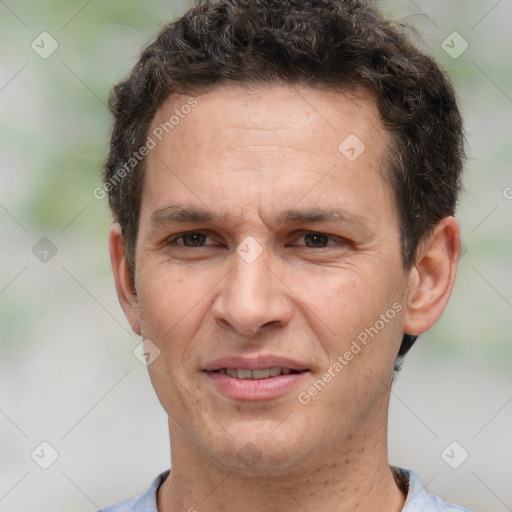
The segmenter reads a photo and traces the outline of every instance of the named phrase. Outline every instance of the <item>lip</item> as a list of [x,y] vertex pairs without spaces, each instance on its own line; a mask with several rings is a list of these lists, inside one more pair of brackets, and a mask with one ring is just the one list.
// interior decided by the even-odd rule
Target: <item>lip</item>
[[205,372],[206,375],[220,393],[234,400],[253,401],[271,400],[280,396],[294,388],[309,374],[309,370],[300,373],[271,377],[263,379],[240,379],[232,377],[228,375],[214,372]]
[[275,367],[283,368],[287,368],[298,371],[308,370],[308,368],[305,364],[289,358],[275,355],[260,355],[256,357],[230,356],[217,359],[207,364],[204,371],[211,372],[224,368],[228,368],[258,370]]
[[[218,392],[234,400],[251,401],[258,401],[269,400],[279,397],[297,386],[310,372],[305,364],[289,358],[273,355],[260,355],[256,357],[230,356],[214,360],[205,367],[204,372]],[[224,368],[259,370],[273,367],[288,368],[300,372],[261,379],[238,379],[222,373],[216,373],[216,370]]]

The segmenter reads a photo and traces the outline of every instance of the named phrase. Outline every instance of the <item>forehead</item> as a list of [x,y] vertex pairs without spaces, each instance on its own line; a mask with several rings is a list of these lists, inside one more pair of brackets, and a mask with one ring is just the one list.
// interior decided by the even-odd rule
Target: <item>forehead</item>
[[[321,151],[328,144],[337,149],[339,143],[351,134],[359,136],[366,145],[372,145],[378,150],[379,139],[387,138],[380,120],[375,96],[363,89],[338,92],[324,88],[314,88],[303,86],[281,86],[266,84],[247,86],[233,84],[220,86],[205,94],[195,97],[171,94],[158,110],[152,123],[151,132],[157,131],[158,139],[167,138],[172,132],[174,141],[198,144],[210,144],[219,151],[227,145],[236,143],[244,137],[243,131],[249,131],[253,139],[271,140],[278,143],[293,134],[302,138],[301,143],[307,142],[306,148]],[[190,137],[190,129],[197,137]],[[179,148],[185,151],[188,147]]]
[[389,134],[382,128],[375,100],[363,92],[349,94],[303,87],[264,85],[250,88],[230,85],[221,87],[194,98],[182,95],[171,95],[158,111],[153,121],[149,136],[155,139],[156,145],[147,158],[143,205],[150,203],[154,208],[163,207],[170,198],[215,208],[234,209],[241,213],[253,205],[259,208],[266,203],[270,209],[277,210],[279,205],[289,209],[299,200],[303,206],[320,202],[330,208],[339,207],[340,197],[346,205],[361,203],[362,195],[376,207],[383,194],[391,195],[391,191],[383,179]]

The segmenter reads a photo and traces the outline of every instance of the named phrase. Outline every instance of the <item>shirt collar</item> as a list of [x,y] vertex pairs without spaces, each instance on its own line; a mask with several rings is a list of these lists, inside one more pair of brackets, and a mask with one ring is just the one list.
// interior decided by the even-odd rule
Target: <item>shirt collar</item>
[[[407,469],[391,466],[392,473],[399,487],[406,496],[406,501],[401,512],[449,512],[453,511],[463,512],[467,510],[447,503],[436,496],[427,493],[418,475],[412,471]],[[133,504],[133,510],[139,512],[157,512],[157,494],[159,488],[170,473],[169,469],[157,476],[145,493],[138,497]]]

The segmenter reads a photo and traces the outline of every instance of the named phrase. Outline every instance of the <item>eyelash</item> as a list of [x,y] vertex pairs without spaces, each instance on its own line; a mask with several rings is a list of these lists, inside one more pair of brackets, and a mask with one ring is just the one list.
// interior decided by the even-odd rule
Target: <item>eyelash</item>
[[[191,231],[189,232],[185,232],[171,237],[165,242],[166,246],[174,245],[183,248],[189,249],[202,248],[206,245],[194,246],[189,246],[182,244],[175,243],[176,241],[188,235],[203,235],[210,238],[206,233],[199,231]],[[326,249],[334,244],[338,239],[340,244],[345,242],[345,240],[339,237],[335,237],[322,232],[308,231],[302,231],[301,234],[300,239],[308,235],[318,235],[322,237],[326,237],[328,240],[334,242],[322,247],[314,247],[302,246],[308,249],[315,249],[317,250]]]

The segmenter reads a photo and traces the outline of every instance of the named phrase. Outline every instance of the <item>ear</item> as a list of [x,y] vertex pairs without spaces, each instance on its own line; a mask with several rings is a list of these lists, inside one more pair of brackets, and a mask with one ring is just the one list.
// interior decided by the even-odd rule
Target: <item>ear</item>
[[120,225],[115,223],[109,228],[109,244],[110,258],[113,271],[118,299],[126,317],[135,333],[141,336],[141,331],[139,311],[137,303],[137,295],[134,284],[131,279],[128,265],[125,257],[124,242]]
[[436,226],[432,234],[423,242],[419,246],[415,265],[410,272],[408,284],[408,291],[404,321],[404,333],[415,335],[423,333],[433,326],[440,317],[447,303],[453,288],[461,248],[459,223],[453,216],[442,218]]

